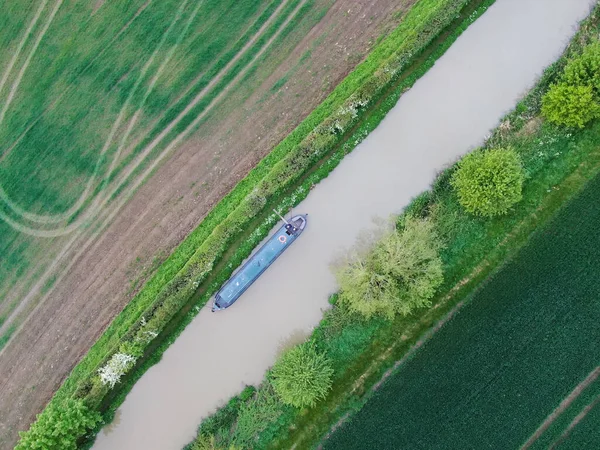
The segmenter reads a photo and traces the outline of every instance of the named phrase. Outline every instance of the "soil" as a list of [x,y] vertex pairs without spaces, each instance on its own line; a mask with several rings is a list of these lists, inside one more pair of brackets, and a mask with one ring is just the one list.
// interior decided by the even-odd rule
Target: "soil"
[[[58,280],[49,294],[29,315],[25,324],[2,352],[0,360],[0,449],[11,449],[18,438],[17,431],[26,429],[76,364],[135,293],[135,288],[151,275],[154,257],[163,259],[196,227],[211,208],[263,157],[304,118],[369,51],[377,38],[397,25],[400,11],[405,10],[415,0],[337,0],[321,20],[248,99],[235,98],[227,100],[228,114],[207,122],[173,153],[117,214],[107,227],[79,257],[75,258],[80,248],[76,244],[64,260],[71,262],[68,272]],[[298,67],[292,78],[276,92],[271,92],[271,87],[293,67]],[[62,237],[50,246],[62,245],[67,241]],[[310,48],[311,56],[299,62]],[[330,4],[325,0],[317,0],[316,5]]]

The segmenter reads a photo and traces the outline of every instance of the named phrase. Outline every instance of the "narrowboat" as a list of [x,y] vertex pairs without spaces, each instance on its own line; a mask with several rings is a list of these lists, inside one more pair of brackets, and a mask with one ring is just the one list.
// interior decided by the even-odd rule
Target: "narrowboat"
[[305,228],[307,223],[307,215],[295,215],[288,221],[284,218],[280,216],[284,222],[283,226],[277,230],[243,266],[225,283],[217,293],[214,298],[212,309],[213,312],[225,309],[232,305],[262,274],[301,234]]

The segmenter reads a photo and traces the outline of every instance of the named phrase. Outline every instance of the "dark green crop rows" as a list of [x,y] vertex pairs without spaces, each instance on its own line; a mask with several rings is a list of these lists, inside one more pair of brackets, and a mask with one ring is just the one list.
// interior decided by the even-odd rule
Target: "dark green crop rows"
[[[546,228],[538,232],[516,258],[475,294],[471,302],[387,382],[352,420],[332,436],[324,447],[333,449],[392,448],[519,448],[560,403],[600,362],[597,346],[600,341],[600,259],[597,252],[600,247],[600,203],[600,177],[596,177]],[[586,433],[573,433],[573,437],[600,446],[600,428],[588,427]]]

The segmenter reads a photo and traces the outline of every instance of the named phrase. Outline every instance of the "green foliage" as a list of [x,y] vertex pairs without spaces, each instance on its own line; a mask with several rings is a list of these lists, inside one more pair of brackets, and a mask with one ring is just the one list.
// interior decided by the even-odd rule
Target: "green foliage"
[[86,407],[82,400],[70,399],[61,404],[52,401],[45,410],[37,416],[37,420],[28,431],[20,433],[21,439],[14,450],[75,450],[77,440],[83,436],[101,421],[100,415]]
[[590,86],[594,90],[596,95],[600,95],[600,42],[596,41],[586,46],[581,54],[574,57],[569,61],[565,67],[562,79],[563,82],[570,86]]
[[469,213],[489,217],[506,214],[514,204],[521,200],[524,177],[524,173],[520,156],[512,149],[491,149],[475,151],[465,156],[458,164],[458,169],[453,175],[451,183],[456,190],[460,203]]
[[348,262],[335,272],[341,290],[339,300],[351,310],[359,313],[365,317],[384,316],[390,319],[399,314],[406,316],[417,308],[429,306],[434,293],[443,280],[442,262],[439,256],[441,243],[431,221],[407,217],[404,221],[404,229],[398,232],[394,231],[387,234],[363,257],[355,253]]
[[564,69],[560,83],[552,85],[543,98],[542,113],[549,121],[563,126],[582,128],[590,121],[600,116],[600,42],[596,41],[584,47],[582,53],[569,59]]
[[211,435],[201,434],[196,439],[188,448],[190,450],[241,450],[241,447],[236,447],[232,445],[228,446],[221,446],[217,444],[215,436]]
[[552,86],[543,98],[542,112],[543,116],[551,122],[569,127],[575,127],[582,128],[590,121],[599,116],[600,112],[600,106],[594,97],[594,93],[592,87],[583,85],[573,86],[563,83],[559,83]]
[[235,445],[243,448],[254,448],[254,444],[260,433],[264,430],[281,416],[283,405],[275,393],[270,383],[266,383],[256,391],[255,395],[242,404],[240,408],[233,436],[233,441]]
[[319,399],[324,398],[331,387],[333,370],[329,359],[324,353],[318,352],[314,344],[310,342],[306,342],[291,349],[284,353],[275,364],[270,375],[271,381],[275,391],[284,403],[300,408],[315,405]]

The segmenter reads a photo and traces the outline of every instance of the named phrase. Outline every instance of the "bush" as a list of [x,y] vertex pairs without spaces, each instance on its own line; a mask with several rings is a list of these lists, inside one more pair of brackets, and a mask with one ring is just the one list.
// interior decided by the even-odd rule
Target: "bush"
[[359,313],[367,319],[380,314],[390,319],[397,314],[408,315],[416,308],[430,305],[430,300],[443,280],[442,262],[439,253],[441,244],[431,221],[409,217],[405,217],[403,230],[388,233],[363,257],[355,255],[335,273],[341,290],[339,297],[340,302],[346,304],[349,309]]
[[571,86],[590,86],[594,91],[596,95],[600,95],[600,42],[595,42],[585,47],[581,55],[575,57],[566,64],[562,78],[563,82]]
[[458,167],[452,178],[451,182],[456,191],[461,205],[469,212],[474,214],[488,217],[506,214],[512,206],[522,199],[522,187],[524,179],[524,172],[519,155],[513,149],[493,149],[485,151],[479,150],[468,154],[459,162]]
[[201,434],[196,439],[189,447],[190,450],[242,450],[234,446],[224,447],[220,446],[216,443],[216,439],[213,435],[209,435]]
[[318,400],[324,398],[331,387],[333,370],[329,360],[325,354],[317,351],[313,343],[308,342],[297,346],[284,353],[275,364],[270,375],[272,385],[283,403],[300,408],[315,405]]
[[233,442],[238,446],[245,448],[253,448],[253,445],[259,434],[280,417],[283,411],[283,406],[274,392],[272,387],[269,383],[265,383],[255,394],[252,398],[249,399],[241,405],[233,437]]
[[542,115],[551,122],[560,125],[582,128],[590,121],[597,117],[600,113],[600,106],[595,99],[593,90],[591,86],[572,86],[565,83],[559,83],[552,86],[542,99]]
[[20,441],[14,450],[75,450],[77,440],[85,435],[87,431],[102,421],[99,413],[89,410],[82,400],[69,399],[61,405],[52,401],[43,412],[37,416],[36,420],[27,432],[20,432]]

